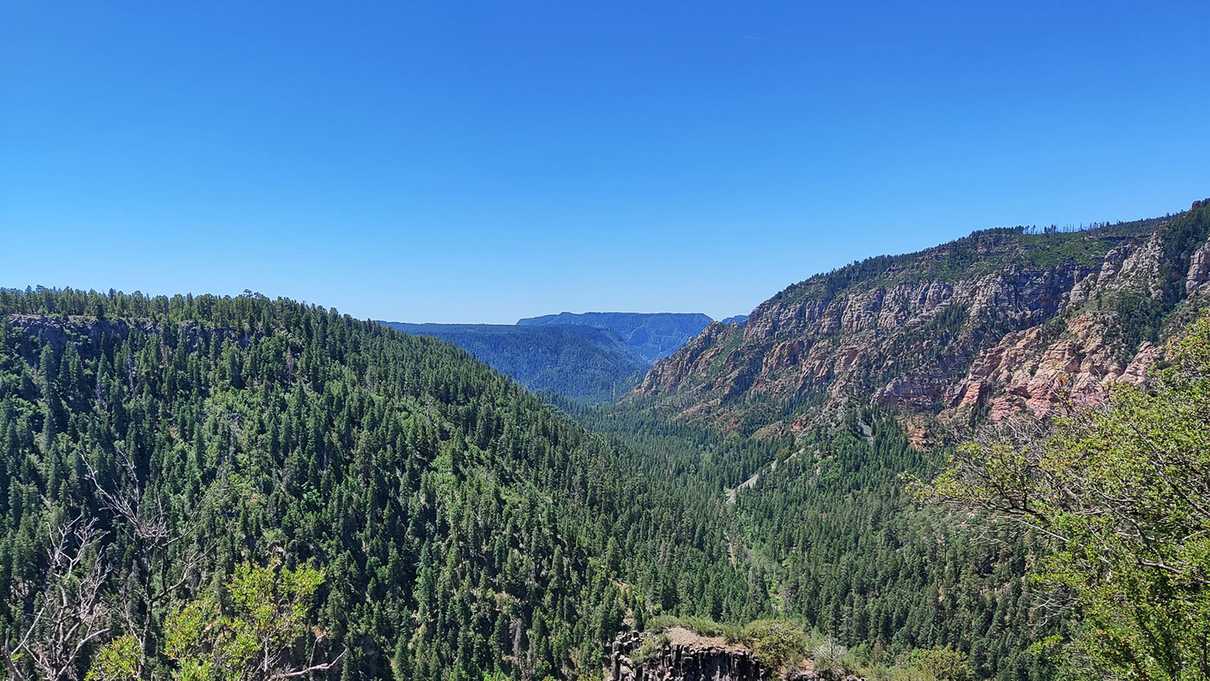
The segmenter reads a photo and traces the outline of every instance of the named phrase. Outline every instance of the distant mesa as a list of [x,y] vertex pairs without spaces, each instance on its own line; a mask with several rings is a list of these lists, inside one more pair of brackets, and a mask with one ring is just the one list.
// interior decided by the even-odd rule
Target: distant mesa
[[719,322],[726,325],[739,326],[744,326],[746,323],[749,315],[741,314],[728,317],[721,320]]

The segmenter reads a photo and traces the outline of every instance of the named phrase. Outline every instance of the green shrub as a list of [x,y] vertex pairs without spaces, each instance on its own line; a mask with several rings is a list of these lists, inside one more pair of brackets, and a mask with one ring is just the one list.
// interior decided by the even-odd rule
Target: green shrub
[[965,654],[951,647],[915,650],[906,656],[905,666],[918,671],[929,681],[973,681],[975,677],[973,669]]
[[98,652],[86,676],[86,681],[119,681],[138,679],[142,668],[142,654],[137,639],[131,635],[125,635],[116,638],[104,645]]
[[798,663],[807,651],[808,639],[801,627],[791,621],[780,619],[762,619],[751,622],[743,628],[741,638],[752,650],[757,660],[771,669],[777,669]]

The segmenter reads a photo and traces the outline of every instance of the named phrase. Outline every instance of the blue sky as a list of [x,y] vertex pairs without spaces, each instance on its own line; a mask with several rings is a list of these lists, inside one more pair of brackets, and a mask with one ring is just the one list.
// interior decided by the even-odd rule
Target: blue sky
[[163,293],[261,291],[336,307],[357,316],[410,321],[497,322],[561,310],[702,311],[716,317],[744,312],[790,283],[868,255],[913,250],[992,225],[1073,223],[1164,214],[1210,194],[1210,3],[1075,2],[1017,3],[660,3],[471,2],[407,3],[54,3],[6,2],[0,27],[0,286],[50,285]]

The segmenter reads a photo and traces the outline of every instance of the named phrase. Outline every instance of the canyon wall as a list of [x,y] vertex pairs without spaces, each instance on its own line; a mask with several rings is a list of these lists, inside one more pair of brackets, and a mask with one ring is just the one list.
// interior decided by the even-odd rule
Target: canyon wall
[[799,430],[853,403],[884,406],[907,416],[926,415],[946,421],[1001,420],[1022,412],[1044,417],[1061,405],[1098,403],[1115,382],[1139,382],[1162,356],[1162,344],[1172,327],[1203,304],[1210,279],[1210,204],[1201,202],[1177,215],[1074,232],[1035,233],[1024,229],[990,229],[919,253],[873,258],[791,286],[757,307],[743,326],[712,324],[679,351],[654,366],[630,397],[689,421],[703,421],[726,430],[784,433]]

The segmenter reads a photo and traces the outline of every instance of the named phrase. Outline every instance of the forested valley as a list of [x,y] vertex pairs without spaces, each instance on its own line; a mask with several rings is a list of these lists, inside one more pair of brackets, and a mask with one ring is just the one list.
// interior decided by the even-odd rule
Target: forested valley
[[1210,7],[1210,0],[1175,2],[145,2],[0,2],[0,681],[1210,681]]
[[[1001,485],[980,484],[990,449],[913,448],[895,417],[875,407],[852,408],[840,420],[793,435],[756,438],[673,422],[634,405],[596,406],[544,402],[454,347],[310,305],[255,295],[166,297],[40,289],[0,292],[0,636],[8,679],[491,679],[602,678],[611,643],[620,632],[680,626],[750,644],[774,666],[813,656],[821,673],[893,679],[1050,679],[1057,674],[1131,668],[1151,670],[1140,678],[1195,678],[1196,620],[1206,616],[1204,488],[1169,506],[1138,509],[1154,527],[1141,542],[1192,531],[1200,543],[1170,541],[1163,565],[1181,578],[1158,585],[1144,564],[1132,576],[1152,607],[1168,596],[1189,604],[1168,620],[1108,621],[1124,644],[1089,647],[1098,619],[1074,617],[1084,606],[1105,613],[1129,588],[1105,595],[1106,581],[1076,584],[1061,559],[1091,544],[1068,532],[1055,554],[1053,523],[1009,524],[993,493],[1038,478],[1037,471],[993,466]],[[1147,412],[1153,398],[1184,407],[1180,445],[1200,457],[1179,462],[1186,483],[1205,483],[1206,333],[1192,336],[1167,397],[1134,392],[1130,408]],[[1024,514],[1071,528],[1080,512],[1041,492]],[[1149,668],[1146,636],[1178,632],[1194,636]],[[1135,450],[1113,456],[1119,481],[1138,481],[1147,458]],[[1051,581],[1026,576],[1047,555]],[[1060,664],[1079,645],[1083,667]]]

